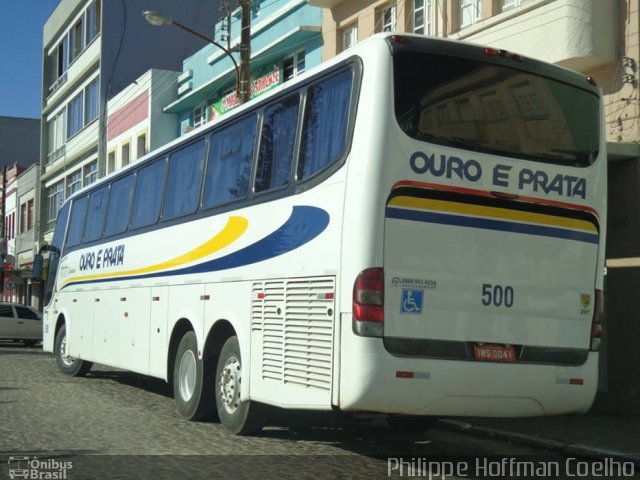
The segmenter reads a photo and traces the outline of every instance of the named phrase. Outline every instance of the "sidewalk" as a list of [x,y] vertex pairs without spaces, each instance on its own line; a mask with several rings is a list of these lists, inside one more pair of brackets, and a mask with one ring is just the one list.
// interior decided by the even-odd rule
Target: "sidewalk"
[[513,442],[579,456],[614,457],[622,461],[631,461],[640,466],[640,417],[619,416],[592,411],[584,415],[570,415],[550,417],[526,418],[483,418],[443,419],[439,421],[439,427],[465,432],[476,435],[502,439]]

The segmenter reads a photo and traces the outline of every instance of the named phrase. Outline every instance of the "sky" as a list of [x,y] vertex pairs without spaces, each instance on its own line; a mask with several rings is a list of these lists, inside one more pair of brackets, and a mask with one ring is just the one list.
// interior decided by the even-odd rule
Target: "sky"
[[0,116],[7,116],[27,118],[40,118],[41,109],[42,57],[42,34],[44,24],[59,2],[59,0],[0,0]]

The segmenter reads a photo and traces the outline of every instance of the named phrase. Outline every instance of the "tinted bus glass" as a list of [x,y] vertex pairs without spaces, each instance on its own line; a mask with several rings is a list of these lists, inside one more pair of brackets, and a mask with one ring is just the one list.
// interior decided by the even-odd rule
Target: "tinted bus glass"
[[299,180],[307,179],[330,165],[341,157],[345,151],[351,88],[353,75],[351,70],[346,70],[310,87],[308,92],[303,123],[302,136],[297,176]]
[[203,203],[205,208],[224,204],[246,196],[248,192],[254,148],[257,119],[255,115],[213,134],[209,154]]
[[105,215],[107,207],[108,195],[108,187],[102,187],[102,188],[92,193],[90,197],[88,212],[85,228],[84,241],[87,242],[93,241],[101,238]]
[[260,142],[260,146],[255,183],[255,191],[259,192],[274,189],[285,186],[289,181],[294,154],[299,105],[299,96],[295,95],[267,108],[265,112]]
[[73,203],[69,228],[66,241],[65,243],[67,247],[71,247],[80,243],[82,239],[83,229],[85,220],[88,201],[88,198],[85,196],[75,200]]
[[140,169],[137,175],[137,182],[131,222],[131,228],[138,228],[150,225],[157,222],[160,210],[161,198],[162,193],[165,167],[164,159]]
[[70,202],[66,202],[59,211],[53,236],[52,242],[52,246],[55,247],[49,254],[48,271],[46,282],[44,298],[44,304],[48,305],[51,299],[57,275],[57,269],[61,253],[63,246],[63,242],[69,217],[69,210]]
[[480,61],[421,52],[400,52],[394,56],[395,106],[397,119],[402,129],[409,135],[417,139],[444,145],[476,151],[580,167],[591,165],[598,155],[599,133],[599,99],[595,94],[564,83],[518,70]]
[[115,235],[124,232],[128,225],[130,208],[133,195],[134,177],[132,173],[112,183],[110,195],[109,206],[105,228],[105,236]]
[[163,210],[163,220],[174,218],[194,212],[198,205],[204,163],[205,149],[205,141],[201,140],[170,155],[169,168]]

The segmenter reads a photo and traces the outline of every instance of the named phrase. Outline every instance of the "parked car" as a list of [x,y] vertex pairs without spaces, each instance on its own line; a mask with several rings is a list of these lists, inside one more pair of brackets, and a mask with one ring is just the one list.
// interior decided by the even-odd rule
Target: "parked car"
[[0,339],[4,339],[16,341],[21,341],[28,346],[33,346],[42,340],[42,315],[34,308],[14,303],[0,302]]

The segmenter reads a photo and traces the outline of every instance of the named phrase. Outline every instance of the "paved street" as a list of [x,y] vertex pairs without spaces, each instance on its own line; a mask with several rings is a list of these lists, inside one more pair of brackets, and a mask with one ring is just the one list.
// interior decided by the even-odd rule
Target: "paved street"
[[[318,478],[374,478],[387,476],[388,457],[429,458],[446,455],[507,455],[532,455],[544,452],[497,441],[477,438],[458,433],[436,429],[427,434],[413,438],[391,434],[383,429],[360,431],[350,428],[319,426],[300,431],[284,426],[268,428],[258,437],[239,437],[230,435],[217,423],[187,422],[177,416],[169,387],[164,382],[128,372],[97,365],[86,378],[65,377],[57,371],[53,357],[40,349],[0,342],[0,456],[28,455],[32,457],[66,459],[85,454],[97,456],[75,460],[86,467],[82,476],[70,475],[66,478],[138,478],[125,473],[109,474],[104,465],[112,464],[128,473],[146,463],[156,476],[163,471],[167,474],[158,478],[175,478],[173,467],[178,467],[182,473],[192,469],[188,478],[199,478],[195,473],[208,469],[220,476],[209,474],[205,478],[239,478],[238,472],[244,472],[247,478],[289,478],[291,471],[303,471]],[[212,455],[216,457],[176,457],[184,455]],[[104,457],[100,455],[125,455],[146,457]],[[0,464],[0,478],[8,472]]]

